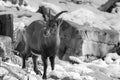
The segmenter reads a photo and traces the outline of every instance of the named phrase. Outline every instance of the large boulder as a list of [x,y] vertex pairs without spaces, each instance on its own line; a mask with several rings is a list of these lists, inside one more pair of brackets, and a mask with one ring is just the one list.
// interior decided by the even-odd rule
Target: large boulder
[[111,34],[109,30],[108,33],[103,31],[92,31],[86,30],[86,34],[85,32],[83,32],[84,34],[83,35],[84,39],[83,43],[82,48],[83,55],[92,55],[100,57],[102,57],[106,56],[107,52],[108,54],[109,52],[114,46],[115,43],[116,45],[115,41],[116,43],[118,39],[118,34],[116,33],[117,34],[113,34],[116,32],[111,32]]
[[112,13],[116,14],[120,14],[120,2],[118,2],[117,4],[116,2],[116,6],[117,7],[113,8]]
[[[116,26],[112,24],[108,21],[108,17],[107,15],[107,19],[104,14],[93,8],[88,8],[82,7],[84,8],[81,8],[68,14],[67,14],[62,17],[63,19],[71,21],[71,22],[68,23],[72,25],[74,24],[70,23],[73,22],[77,24],[80,24],[78,25],[74,25],[75,28],[76,27],[79,31],[80,33],[78,34],[81,34],[83,40],[82,49],[82,55],[92,55],[100,57],[102,57],[106,56],[107,52],[108,54],[114,46],[119,40],[119,36],[118,29],[120,28],[116,28]],[[112,15],[108,14],[106,14],[110,16]],[[110,21],[112,21],[111,19]],[[112,16],[113,18],[113,15]]]
[[0,35],[8,36],[12,38],[13,38],[13,15],[8,13],[4,14],[5,13],[2,14],[1,12],[0,17]]
[[72,56],[78,56],[82,55],[82,45],[81,45],[83,41],[81,36],[79,35],[79,31],[72,25],[71,25],[66,21],[64,21],[62,25],[60,26],[62,26],[61,29],[61,34],[60,32],[61,40],[60,51],[59,55],[61,59],[68,60],[69,60],[69,57]]
[[1,51],[0,55],[2,58],[3,59],[7,59],[7,58],[11,59],[12,55],[12,51],[11,53],[12,49],[12,44],[11,46],[12,41],[10,37],[6,36],[0,36],[0,51]]
[[104,11],[111,12],[114,7],[115,5],[116,7],[115,3],[120,1],[118,0],[108,0],[105,4],[101,5],[98,9],[102,11]]

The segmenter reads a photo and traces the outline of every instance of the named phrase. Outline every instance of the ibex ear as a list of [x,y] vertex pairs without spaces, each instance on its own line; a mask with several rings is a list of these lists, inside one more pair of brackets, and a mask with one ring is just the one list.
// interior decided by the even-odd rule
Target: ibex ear
[[47,11],[49,11],[47,15],[45,15],[46,20],[48,23],[51,19],[51,13],[50,9],[47,9]]

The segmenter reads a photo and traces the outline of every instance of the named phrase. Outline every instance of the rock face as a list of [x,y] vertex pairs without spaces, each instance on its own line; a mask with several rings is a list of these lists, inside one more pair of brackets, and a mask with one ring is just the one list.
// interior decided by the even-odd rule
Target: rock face
[[99,10],[104,11],[111,12],[113,8],[114,7],[116,2],[119,2],[119,0],[108,0],[108,2],[107,2],[98,8]]
[[120,2],[118,2],[117,4],[116,2],[116,6],[117,7],[113,8],[112,13],[116,14],[114,13],[120,14]]
[[1,14],[0,17],[0,35],[3,35],[8,36],[12,38],[13,38],[13,15],[9,14]]
[[9,1],[13,4],[17,4],[22,5],[24,0],[2,0],[6,2]]
[[85,32],[83,32],[84,34],[83,35],[84,39],[82,47],[83,55],[88,55],[86,54],[91,55],[92,55],[100,57],[102,57],[106,56],[106,54],[110,52],[110,51],[114,46],[115,43],[118,39],[118,34],[116,34],[118,33],[114,34],[115,32],[108,33],[111,31],[105,32],[103,31],[105,30],[101,31],[92,31],[86,30],[86,34]]
[[0,56],[4,59],[7,58],[11,58],[12,54],[11,49],[12,51],[12,46],[11,42],[12,44],[13,32],[13,16],[10,14],[1,14],[0,17],[0,41],[1,53],[0,54],[3,56]]
[[66,22],[68,21],[64,21],[64,23],[60,26],[62,26],[61,29],[61,34],[60,32],[61,40],[60,52],[59,55],[60,53],[60,58],[64,58],[64,60],[68,60],[69,58],[69,56],[78,56],[82,55],[82,49],[81,51],[82,46],[83,45],[81,45],[83,41],[81,36],[79,35],[79,31],[74,27],[72,27],[74,26],[69,24],[69,23]]
[[0,36],[0,46],[1,50],[0,51],[1,51],[0,55],[3,59],[7,58],[11,58],[12,54],[11,52],[12,48],[11,42],[12,42],[11,38],[6,36]]
[[[82,49],[82,55],[93,55],[98,57],[102,57],[106,56],[107,52],[108,54],[114,46],[114,44],[116,44],[119,40],[119,36],[118,32],[113,29],[114,28],[108,27],[112,25],[107,21],[106,22],[107,18],[102,15],[99,14],[99,11],[96,10],[92,11],[94,10],[89,11],[91,10],[84,8],[82,8],[80,9],[70,13],[67,15],[63,16],[64,19],[67,20],[74,22],[80,25],[75,26],[77,25],[73,26],[76,27],[78,31],[79,29],[79,34],[81,35],[83,40]],[[73,25],[70,23],[69,23],[69,24]]]

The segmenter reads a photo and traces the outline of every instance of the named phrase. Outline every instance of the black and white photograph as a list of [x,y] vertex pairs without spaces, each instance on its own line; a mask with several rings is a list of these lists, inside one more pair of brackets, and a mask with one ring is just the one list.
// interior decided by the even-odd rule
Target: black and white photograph
[[120,0],[0,0],[0,80],[120,80]]

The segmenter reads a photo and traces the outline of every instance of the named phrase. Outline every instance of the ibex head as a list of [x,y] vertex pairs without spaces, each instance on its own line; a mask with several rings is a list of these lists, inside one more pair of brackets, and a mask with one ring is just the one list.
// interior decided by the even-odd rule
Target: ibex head
[[51,19],[50,14],[51,16],[50,11],[49,9],[49,18],[46,24],[47,24],[46,27],[45,33],[46,35],[50,35],[50,34],[55,32],[57,29],[59,24],[61,24],[62,20],[63,19],[58,19],[59,16],[63,13],[68,12],[66,11],[61,11],[60,13],[56,14],[56,16]]

